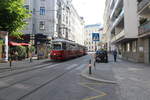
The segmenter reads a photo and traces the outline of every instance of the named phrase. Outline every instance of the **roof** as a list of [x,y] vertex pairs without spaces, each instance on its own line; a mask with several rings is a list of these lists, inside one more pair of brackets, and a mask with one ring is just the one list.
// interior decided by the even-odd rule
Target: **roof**
[[85,28],[96,27],[98,27],[103,28],[102,24],[89,24],[91,25],[86,25]]

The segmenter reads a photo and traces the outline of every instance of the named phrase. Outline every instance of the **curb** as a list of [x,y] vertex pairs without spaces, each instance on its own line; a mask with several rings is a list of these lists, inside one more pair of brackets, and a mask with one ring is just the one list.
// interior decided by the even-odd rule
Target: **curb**
[[87,68],[81,72],[80,75],[85,78],[91,80],[99,82],[113,84],[117,84],[117,82],[108,80],[100,79],[87,75],[85,73],[87,70]]

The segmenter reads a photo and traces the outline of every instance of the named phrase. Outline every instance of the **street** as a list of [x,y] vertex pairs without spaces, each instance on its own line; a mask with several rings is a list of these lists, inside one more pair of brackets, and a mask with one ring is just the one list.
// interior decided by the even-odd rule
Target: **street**
[[49,66],[48,66],[30,71],[25,71],[21,73],[14,74],[4,77],[0,79],[0,100],[91,100],[95,99],[95,100],[100,98],[104,100],[108,99],[110,98],[114,100],[118,100],[116,95],[115,92],[111,92],[111,91],[115,91],[116,87],[115,85],[101,83],[85,79],[80,76],[81,71],[86,67],[89,57],[87,56],[83,56],[85,57],[82,57],[63,62],[53,62],[53,64],[49,63]]
[[[90,77],[94,77],[98,79],[100,79],[100,81],[96,81],[83,77],[82,77],[81,73],[86,69],[88,69],[87,67],[89,59],[89,55],[85,56],[84,56],[66,61],[61,61],[63,62],[57,61],[58,62],[51,61],[47,61],[45,62],[45,66],[38,65],[41,67],[34,66],[37,68],[27,69],[29,68],[22,70],[15,70],[11,72],[9,71],[2,74],[0,74],[0,100],[148,100],[149,96],[149,88],[148,81],[149,83],[148,77],[148,73],[150,69],[146,65],[142,64],[128,62],[120,59],[115,63],[116,62],[113,62],[112,56],[109,56],[109,63],[96,63],[96,68],[92,68],[92,75],[88,75],[88,70],[84,73],[86,74]],[[110,83],[112,82],[110,81],[117,82],[115,83]]]

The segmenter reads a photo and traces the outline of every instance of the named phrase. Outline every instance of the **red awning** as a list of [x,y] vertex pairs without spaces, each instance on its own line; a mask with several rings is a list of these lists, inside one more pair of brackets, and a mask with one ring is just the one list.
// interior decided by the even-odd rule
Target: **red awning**
[[12,41],[8,43],[10,47],[11,46],[29,46],[31,44],[27,43],[20,43],[12,42]]
[[29,46],[31,44],[27,43],[19,43],[23,46]]
[[12,41],[8,43],[10,47],[11,46],[21,46],[21,44],[20,43],[12,42]]

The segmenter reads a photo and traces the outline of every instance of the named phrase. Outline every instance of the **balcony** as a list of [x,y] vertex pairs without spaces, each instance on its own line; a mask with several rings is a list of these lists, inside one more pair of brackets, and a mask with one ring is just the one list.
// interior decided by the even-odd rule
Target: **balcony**
[[142,35],[148,32],[150,32],[150,21],[147,22],[139,27],[139,35]]
[[121,38],[125,37],[125,33],[123,29],[121,32],[117,34],[111,39],[111,43],[114,43],[119,42]]
[[112,11],[110,15],[110,18],[111,20],[114,14],[118,7],[119,8],[123,8],[123,1],[121,0],[117,0],[115,3],[115,4]]
[[148,0],[140,0],[139,3],[138,7],[138,11],[141,15],[142,12],[146,12],[149,13],[147,11],[149,10],[150,11],[149,7],[150,3],[150,1]]
[[114,22],[112,26],[111,30],[113,30],[115,26],[119,24],[119,22],[123,19],[124,15],[124,10],[122,10],[119,15]]

